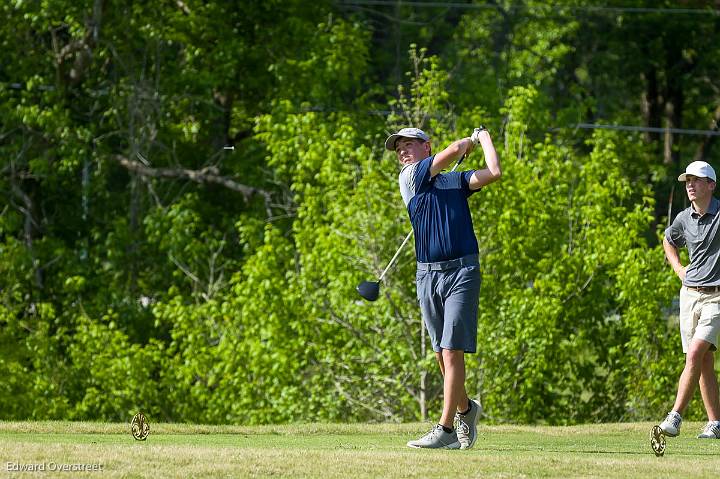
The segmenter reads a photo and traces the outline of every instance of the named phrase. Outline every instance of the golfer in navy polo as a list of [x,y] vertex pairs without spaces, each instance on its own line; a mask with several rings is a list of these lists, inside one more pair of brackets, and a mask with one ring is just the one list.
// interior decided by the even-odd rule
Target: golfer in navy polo
[[[481,188],[499,179],[501,175],[500,163],[489,133],[485,128],[476,128],[471,136],[454,142],[433,156],[429,135],[417,128],[404,128],[386,139],[385,148],[395,152],[402,167],[399,177],[400,190],[413,227],[417,262],[417,294],[424,323],[428,331],[443,379],[443,411],[438,424],[429,432],[417,440],[408,442],[408,446],[418,448],[468,449],[473,446],[477,437],[476,426],[481,410],[480,404],[468,397],[465,387],[465,366],[464,353],[476,353],[477,319],[480,285],[481,281],[478,258],[478,244],[474,233],[468,200],[469,196]],[[444,173],[440,173],[464,155],[469,154],[478,143],[482,146],[486,162],[486,169]]]

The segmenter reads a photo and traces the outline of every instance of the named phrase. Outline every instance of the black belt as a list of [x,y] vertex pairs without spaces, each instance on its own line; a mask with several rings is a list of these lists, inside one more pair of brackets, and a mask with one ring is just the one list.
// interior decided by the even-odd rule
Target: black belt
[[463,266],[479,265],[478,256],[477,254],[471,254],[463,257],[447,261],[427,263],[418,262],[417,267],[418,271],[441,271],[459,268]]
[[686,286],[688,289],[703,293],[716,293],[720,292],[720,286]]

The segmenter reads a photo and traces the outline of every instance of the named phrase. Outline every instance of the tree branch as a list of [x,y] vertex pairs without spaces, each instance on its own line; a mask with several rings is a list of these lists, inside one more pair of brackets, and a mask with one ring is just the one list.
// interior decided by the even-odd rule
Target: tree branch
[[265,202],[266,208],[269,212],[271,197],[270,193],[264,190],[238,183],[231,179],[220,175],[218,169],[212,166],[206,167],[199,170],[195,170],[179,168],[155,168],[147,166],[140,162],[133,160],[121,155],[114,155],[113,158],[122,166],[128,170],[143,176],[157,178],[180,179],[185,179],[202,184],[217,184],[234,191],[241,193],[247,202],[254,195],[258,195],[263,197]]

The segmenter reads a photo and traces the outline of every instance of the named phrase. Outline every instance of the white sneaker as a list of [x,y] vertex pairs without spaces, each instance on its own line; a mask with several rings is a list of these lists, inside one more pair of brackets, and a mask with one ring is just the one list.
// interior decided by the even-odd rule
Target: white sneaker
[[670,437],[674,437],[679,435],[682,419],[681,415],[674,411],[671,411],[663,422],[658,426],[663,430],[664,434]]
[[461,445],[461,449],[471,449],[477,440],[477,430],[476,425],[483,408],[477,401],[469,400],[470,410],[466,415],[461,414],[457,411],[455,418],[457,425],[457,437]]
[[720,439],[720,421],[709,421],[706,425],[701,433],[696,437],[703,439]]
[[442,426],[438,424],[426,434],[417,440],[407,442],[407,446],[414,448],[450,449],[460,449],[461,447],[455,430],[450,433],[445,432]]

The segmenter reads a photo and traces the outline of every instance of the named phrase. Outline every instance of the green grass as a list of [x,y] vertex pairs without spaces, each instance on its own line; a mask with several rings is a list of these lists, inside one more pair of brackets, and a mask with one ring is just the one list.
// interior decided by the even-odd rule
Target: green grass
[[[351,425],[321,424],[252,427],[151,424],[150,436],[145,442],[134,441],[126,424],[54,422],[0,422],[0,477],[163,477],[339,477],[347,479],[362,477],[406,477],[429,478],[461,477],[506,478],[537,477],[636,477],[717,477],[720,470],[720,441],[694,439],[701,423],[684,423],[682,437],[669,439],[664,457],[655,457],[649,445],[650,423],[589,425],[572,427],[480,426],[477,444],[471,451],[414,450],[406,447],[405,442],[429,430],[430,424],[407,424]],[[97,464],[102,466],[102,472],[48,473],[48,469],[58,464]],[[24,465],[45,464],[46,472],[8,472],[8,462]]]

